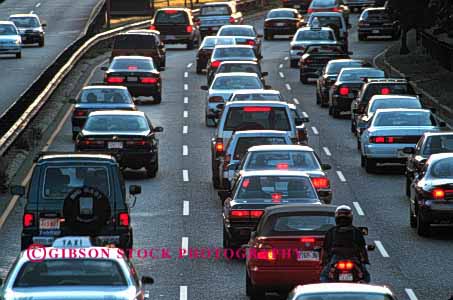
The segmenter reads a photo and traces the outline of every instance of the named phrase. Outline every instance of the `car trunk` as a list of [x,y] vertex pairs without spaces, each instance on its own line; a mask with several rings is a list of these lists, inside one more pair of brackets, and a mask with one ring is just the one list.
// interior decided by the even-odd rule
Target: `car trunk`
[[219,29],[221,26],[230,24],[229,19],[230,19],[230,15],[224,15],[208,16],[204,16],[200,15],[199,18],[200,22],[200,27],[204,28],[207,27],[219,27],[217,28],[212,28],[213,30],[215,29]]

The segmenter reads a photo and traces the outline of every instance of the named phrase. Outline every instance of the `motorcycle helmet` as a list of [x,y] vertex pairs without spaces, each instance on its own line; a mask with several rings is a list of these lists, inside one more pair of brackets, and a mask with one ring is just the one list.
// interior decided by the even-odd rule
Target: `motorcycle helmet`
[[353,212],[351,208],[346,205],[342,205],[338,207],[337,208],[335,212],[335,219],[337,226],[348,226],[352,225],[353,217]]

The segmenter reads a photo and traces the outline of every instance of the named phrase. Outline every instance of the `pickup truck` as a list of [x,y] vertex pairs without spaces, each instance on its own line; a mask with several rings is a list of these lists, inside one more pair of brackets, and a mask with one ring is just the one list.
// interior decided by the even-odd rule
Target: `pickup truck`
[[230,2],[215,2],[204,4],[200,7],[200,11],[199,15],[195,20],[199,27],[202,37],[209,35],[215,35],[222,25],[231,25],[242,24],[244,20],[241,12],[237,11],[236,3],[232,1]]

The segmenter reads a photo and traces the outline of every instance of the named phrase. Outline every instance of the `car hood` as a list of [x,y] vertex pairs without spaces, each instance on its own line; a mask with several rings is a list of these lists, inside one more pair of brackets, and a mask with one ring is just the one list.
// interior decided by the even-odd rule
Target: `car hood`
[[128,287],[95,286],[91,287],[83,287],[73,286],[69,287],[56,287],[48,288],[50,287],[28,288],[15,288],[4,293],[4,300],[23,300],[27,299],[40,300],[59,300],[63,299],[70,300],[103,300],[107,299],[124,300],[133,300],[136,292],[134,288]]
[[5,41],[9,42],[11,41],[15,41],[19,39],[20,41],[20,36],[16,35],[4,35],[0,36],[0,41],[5,42]]
[[383,127],[369,127],[368,132],[372,135],[400,135],[404,136],[415,135],[423,135],[423,133],[428,132],[434,132],[439,131],[441,130],[437,127],[433,126],[422,126],[418,127],[412,126],[387,126]]
[[149,134],[150,132],[150,130],[143,131],[139,132],[133,131],[126,131],[116,132],[112,131],[106,132],[99,132],[84,130],[82,130],[82,134],[86,136],[145,136]]

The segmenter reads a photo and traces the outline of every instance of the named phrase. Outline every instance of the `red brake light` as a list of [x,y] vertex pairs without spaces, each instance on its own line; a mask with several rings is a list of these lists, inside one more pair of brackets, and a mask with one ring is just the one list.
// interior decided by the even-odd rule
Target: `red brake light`
[[337,7],[335,7],[331,10],[334,12],[338,12],[341,10]]
[[315,242],[315,238],[311,237],[304,237],[299,240],[303,243],[313,243]]
[[376,137],[370,137],[370,143],[394,143],[395,141],[395,137],[393,137],[389,136],[389,137],[378,136]]
[[154,25],[150,25],[149,28],[149,30],[156,30],[156,26]]
[[223,98],[224,97],[218,96],[212,96],[208,98],[208,102],[213,103],[222,102],[224,101]]
[[330,187],[330,183],[328,178],[324,177],[318,177],[316,178],[311,178],[312,183],[315,188],[318,189],[323,189],[328,188]]
[[250,183],[250,179],[245,179],[242,184],[243,189],[244,188],[248,188],[248,187]]
[[74,112],[75,116],[80,117],[85,116],[87,115],[87,111],[84,111],[78,110]]
[[23,227],[29,227],[33,225],[34,219],[34,215],[31,213],[25,213],[23,217]]
[[105,142],[101,140],[95,141],[97,140],[82,140],[81,139],[80,144],[85,145],[103,145],[104,143]]
[[250,216],[253,218],[258,218],[262,216],[264,212],[263,210],[251,210],[250,212]]
[[276,165],[277,169],[284,169],[284,170],[288,169],[289,165],[286,163],[279,163]]
[[347,87],[340,87],[339,91],[340,95],[341,95],[345,96],[349,94],[349,88]]
[[250,211],[246,210],[231,210],[230,212],[230,216],[233,217],[244,218],[248,218],[250,215]]
[[257,252],[257,259],[262,260],[267,260],[271,261],[276,260],[276,253],[271,249],[269,250],[261,250]]
[[128,68],[126,69],[131,70],[136,70],[139,68],[136,66],[128,66]]
[[234,17],[230,17],[229,19],[229,23],[232,24],[236,23],[235,22],[235,18]]
[[167,14],[175,14],[179,11],[175,10],[165,10],[163,11]]
[[219,66],[221,62],[222,61],[212,61],[211,63],[211,67],[215,68],[219,67]]
[[387,143],[394,143],[394,137],[387,137]]
[[432,195],[435,200],[440,200],[445,198],[445,191],[443,189],[437,188],[433,190],[432,191]]
[[216,142],[215,147],[217,153],[220,153],[224,151],[224,147],[223,142]]
[[158,82],[158,78],[152,77],[144,77],[140,78],[141,83],[148,84],[154,84]]
[[191,25],[187,25],[186,28],[186,32],[189,33],[193,32],[193,27]]
[[255,41],[253,40],[247,40],[247,44],[251,46],[254,46],[255,45]]
[[385,87],[386,88],[382,88],[381,90],[381,94],[383,95],[387,95],[390,94],[391,90],[390,92],[390,89]]
[[354,263],[351,261],[341,261],[337,263],[336,266],[338,270],[345,271],[352,270],[354,266]]
[[143,146],[147,144],[148,144],[148,142],[144,140],[140,140],[136,141],[127,141],[126,144],[129,145],[134,145]]
[[243,110],[245,112],[269,112],[271,111],[271,107],[244,107]]
[[120,226],[129,226],[130,222],[129,215],[128,213],[120,213],[118,218],[119,220],[119,222]]
[[272,202],[275,203],[280,203],[282,198],[282,194],[280,193],[273,193],[272,196]]
[[124,77],[116,76],[109,76],[111,77],[107,77],[107,82],[110,83],[120,83],[124,82]]

